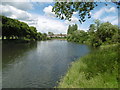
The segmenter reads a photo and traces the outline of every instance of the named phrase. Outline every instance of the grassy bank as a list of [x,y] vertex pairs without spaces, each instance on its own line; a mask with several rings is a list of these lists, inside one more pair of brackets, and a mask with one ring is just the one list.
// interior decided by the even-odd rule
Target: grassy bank
[[118,45],[111,45],[107,46],[102,46],[97,50],[93,52],[88,55],[83,57],[76,61],[72,63],[72,65],[66,74],[60,81],[58,88],[117,88],[118,86],[118,78],[119,80],[118,73]]

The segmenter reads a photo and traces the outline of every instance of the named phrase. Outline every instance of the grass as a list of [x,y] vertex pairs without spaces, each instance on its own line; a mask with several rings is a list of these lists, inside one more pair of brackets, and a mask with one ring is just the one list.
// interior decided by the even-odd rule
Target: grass
[[83,57],[76,61],[72,63],[72,65],[66,74],[60,81],[57,87],[60,88],[118,88],[118,78],[119,80],[118,73],[118,45],[111,45],[107,46],[101,46],[98,50],[94,51],[86,56]]

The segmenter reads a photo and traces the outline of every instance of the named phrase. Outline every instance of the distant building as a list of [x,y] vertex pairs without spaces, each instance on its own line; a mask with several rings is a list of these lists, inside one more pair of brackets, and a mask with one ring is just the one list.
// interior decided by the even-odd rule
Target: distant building
[[55,34],[53,35],[47,35],[47,37],[67,37],[67,34]]

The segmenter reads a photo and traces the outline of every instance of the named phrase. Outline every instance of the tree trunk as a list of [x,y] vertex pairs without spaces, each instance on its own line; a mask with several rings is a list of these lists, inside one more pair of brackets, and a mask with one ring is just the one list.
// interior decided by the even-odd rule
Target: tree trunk
[[4,40],[4,36],[2,34],[2,40]]

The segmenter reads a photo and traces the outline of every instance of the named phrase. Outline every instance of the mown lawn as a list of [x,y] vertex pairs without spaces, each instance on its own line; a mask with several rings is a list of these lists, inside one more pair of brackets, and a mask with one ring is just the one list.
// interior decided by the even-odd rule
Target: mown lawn
[[58,87],[59,88],[118,88],[118,79],[119,81],[118,72],[118,51],[120,50],[118,46],[119,45],[110,45],[106,46],[102,46],[98,49],[95,51],[94,51],[86,56],[83,57],[76,61],[72,63],[72,65],[66,74],[60,81]]

